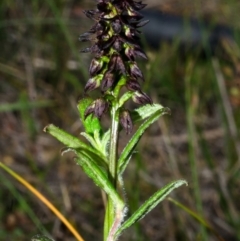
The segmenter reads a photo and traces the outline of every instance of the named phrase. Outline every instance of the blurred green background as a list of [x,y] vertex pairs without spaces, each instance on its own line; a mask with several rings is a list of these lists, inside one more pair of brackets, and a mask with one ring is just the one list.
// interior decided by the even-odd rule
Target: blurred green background
[[[213,232],[204,229],[196,220],[183,210],[166,200],[144,219],[124,234],[120,240],[151,241],[225,240],[230,241],[240,240],[240,140],[239,136],[240,118],[240,65],[239,58],[240,2],[236,0],[194,0],[170,0],[154,1],[148,0],[149,6],[162,11],[186,17],[192,16],[207,20],[211,23],[219,23],[227,25],[234,30],[234,37],[231,44],[223,42],[220,54],[202,56],[201,51],[189,51],[183,54],[175,40],[171,43],[163,42],[159,49],[152,49],[143,41],[149,60],[139,62],[145,75],[144,90],[151,95],[154,101],[168,107],[172,110],[171,116],[166,116],[150,128],[141,141],[126,173],[126,190],[128,194],[130,210],[134,210],[150,195],[160,187],[172,180],[181,178],[189,181],[189,186],[177,190],[171,196],[206,219],[222,239],[217,238]],[[85,17],[82,10],[94,8],[95,1],[79,0],[42,1],[38,0],[1,0],[0,9],[0,160],[22,176],[50,199],[75,226],[86,240],[102,240],[102,227],[104,212],[101,193],[76,165],[71,155],[60,156],[61,144],[42,131],[47,124],[52,123],[77,136],[83,129],[78,117],[76,102],[83,94],[83,89],[88,77],[88,70],[91,54],[80,54],[79,51],[88,45],[78,42],[78,36],[89,29],[93,22]],[[2,170],[0,170],[0,241],[16,240],[21,241],[30,240],[33,235],[40,233],[49,234],[57,241],[70,241],[74,239],[61,222],[34,196]],[[121,149],[129,137],[122,133],[120,143]]]

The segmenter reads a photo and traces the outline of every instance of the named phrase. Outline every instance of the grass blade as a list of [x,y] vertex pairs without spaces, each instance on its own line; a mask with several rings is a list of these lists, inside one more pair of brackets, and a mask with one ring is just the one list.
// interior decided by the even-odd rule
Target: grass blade
[[216,230],[214,230],[212,226],[202,217],[197,213],[191,210],[187,207],[179,202],[171,198],[168,198],[168,200],[186,212],[190,215],[200,223],[208,229],[213,233],[214,233],[216,237],[217,237],[219,241],[224,241],[224,239],[220,236]]
[[55,208],[51,202],[50,202],[38,191],[29,183],[16,173],[8,167],[1,162],[0,163],[0,167],[2,168],[9,174],[22,184],[30,191],[40,200],[59,218],[66,226],[69,230],[75,237],[78,241],[84,241],[82,237],[63,215]]

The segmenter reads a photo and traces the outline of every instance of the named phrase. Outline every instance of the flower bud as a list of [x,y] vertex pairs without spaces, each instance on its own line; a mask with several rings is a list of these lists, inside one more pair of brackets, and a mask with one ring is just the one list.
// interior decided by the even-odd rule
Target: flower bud
[[103,27],[101,23],[102,22],[98,22],[92,26],[88,32],[88,33],[92,34],[100,31],[103,31]]
[[84,91],[85,92],[89,92],[99,87],[101,83],[102,75],[97,75],[97,76],[90,78],[85,86]]
[[125,48],[125,54],[128,58],[129,60],[134,61],[135,58],[137,57],[141,57],[145,59],[147,59],[147,57],[145,53],[138,47],[132,46],[127,45]]
[[140,39],[138,35],[139,31],[135,28],[126,28],[125,31],[125,36],[128,37],[129,41],[130,39],[134,42],[136,41],[134,40],[138,40]]
[[130,47],[126,47],[125,50],[125,54],[128,58],[129,60],[134,61],[134,50],[132,46],[128,46]]
[[120,52],[122,49],[123,45],[121,41],[117,38],[114,42],[113,47],[117,52]]
[[101,90],[105,92],[107,90],[113,86],[114,82],[115,78],[114,80],[114,75],[113,73],[108,71],[109,72],[106,72],[101,83]]
[[94,114],[97,118],[101,118],[102,115],[107,111],[108,107],[108,103],[103,99],[100,98],[96,100],[86,109],[84,116],[85,118],[91,114]]
[[111,57],[110,62],[109,60],[108,70],[112,72],[117,71],[119,71],[124,74],[126,73],[126,71],[124,63],[121,57],[117,54],[113,54]]
[[103,66],[103,61],[101,59],[97,59],[95,58],[93,59],[92,60],[89,68],[89,72],[90,76],[93,76],[101,70]]
[[130,65],[130,69],[131,75],[132,77],[139,78],[143,80],[144,80],[144,79],[143,75],[141,71],[137,65],[136,62],[132,62]]
[[149,21],[150,20],[144,20],[142,21],[137,23],[136,26],[138,28],[145,26]]
[[142,57],[144,59],[148,59],[146,55],[142,50],[143,49],[135,47],[134,50],[134,57]]
[[148,104],[152,104],[152,101],[150,97],[145,93],[139,90],[139,91],[134,92],[134,94],[132,98],[135,103],[142,105]]
[[85,34],[80,35],[79,40],[80,41],[84,42],[89,41],[91,40],[90,33],[86,32],[88,33],[83,33]]
[[125,110],[121,112],[120,115],[120,122],[123,128],[125,129],[126,133],[126,134],[130,134],[131,133],[133,128],[133,124],[131,119],[129,111]]
[[95,10],[84,10],[83,13],[89,18],[95,20],[97,20],[97,17],[96,19],[95,14],[98,12]]
[[125,66],[123,61],[121,57],[122,56],[118,56],[116,62],[116,70],[120,71],[122,74],[125,74],[126,72]]
[[112,54],[108,65],[108,71],[109,71],[113,72],[115,69],[117,58],[117,54]]
[[98,44],[94,44],[93,46],[86,48],[80,51],[82,53],[88,53],[86,52],[96,53],[100,52],[100,50],[98,46],[96,45]]
[[117,19],[112,23],[112,26],[111,24],[113,31],[116,33],[114,34],[119,34],[121,32],[122,28],[121,24],[119,19]]
[[139,16],[143,17],[139,12],[135,11],[131,8],[128,8],[128,12],[127,10],[129,16],[133,16],[136,17],[134,16],[141,17]]
[[131,91],[138,91],[142,88],[141,87],[137,80],[133,78],[131,78],[127,80],[126,85],[127,89]]

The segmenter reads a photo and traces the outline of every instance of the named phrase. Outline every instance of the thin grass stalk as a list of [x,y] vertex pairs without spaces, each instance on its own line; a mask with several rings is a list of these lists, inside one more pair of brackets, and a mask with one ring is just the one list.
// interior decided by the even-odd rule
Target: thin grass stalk
[[229,177],[233,176],[240,168],[240,141],[238,135],[238,131],[234,116],[232,107],[230,101],[228,97],[228,94],[226,89],[224,77],[220,68],[219,62],[217,59],[213,58],[212,60],[212,64],[216,78],[220,96],[221,96],[221,99],[223,107],[225,113],[230,134],[232,139],[234,143],[237,156],[237,160],[235,164],[231,169],[229,173]]
[[77,240],[78,241],[85,241],[77,231],[70,223],[55,207],[50,201],[37,190],[28,182],[8,167],[1,162],[0,163],[0,167],[2,168],[19,182],[23,185],[31,192],[40,200],[57,216],[66,226],[69,230],[75,237]]
[[[196,132],[194,124],[194,113],[195,111],[193,103],[192,104],[193,91],[191,83],[191,79],[194,66],[195,62],[191,59],[190,58],[187,64],[185,79],[185,90],[186,108],[188,136],[189,156],[189,160],[191,172],[193,189],[194,198],[196,203],[196,206],[198,213],[203,214],[203,210],[202,201],[200,190],[198,173],[198,169],[196,159],[197,161],[196,154]],[[206,230],[204,226],[201,226],[201,232],[202,240],[207,241],[207,235]]]
[[[56,20],[60,27],[63,33],[70,48],[72,52],[72,53],[79,62],[82,62],[80,55],[78,54],[79,52],[76,48],[76,46],[73,41],[73,39],[70,32],[68,27],[66,26],[66,22],[62,17],[59,12],[59,10],[55,3],[56,2],[49,0],[51,1],[47,1],[47,3],[49,7],[52,11],[55,16]],[[81,68],[81,72],[86,79],[88,75],[86,68]]]
[[50,235],[48,231],[41,222],[39,218],[38,218],[36,214],[30,206],[26,199],[26,197],[23,193],[23,196],[14,186],[5,176],[6,175],[0,175],[0,179],[1,183],[3,183],[10,192],[12,195],[17,201],[23,209],[26,214],[27,214],[34,224],[38,230],[40,230],[45,233],[45,234]]

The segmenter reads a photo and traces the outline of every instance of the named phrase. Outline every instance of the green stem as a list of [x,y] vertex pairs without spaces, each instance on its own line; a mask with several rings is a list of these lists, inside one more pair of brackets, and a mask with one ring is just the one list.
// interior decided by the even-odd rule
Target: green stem
[[118,138],[119,116],[119,112],[117,108],[113,106],[112,111],[112,123],[110,141],[109,160],[109,173],[110,177],[112,180],[112,182],[116,188],[116,183],[117,177],[116,179],[117,165],[117,154],[118,142]]
[[[115,105],[113,104],[111,112],[112,112],[112,120],[111,133],[110,140],[109,159],[109,178],[116,189],[117,185],[117,150],[118,146],[119,122],[119,112],[117,104],[115,102]],[[115,208],[114,204],[110,198],[108,198],[108,204],[106,210],[105,216],[104,235],[104,240],[107,240],[108,235],[111,228],[113,224],[115,217]]]

